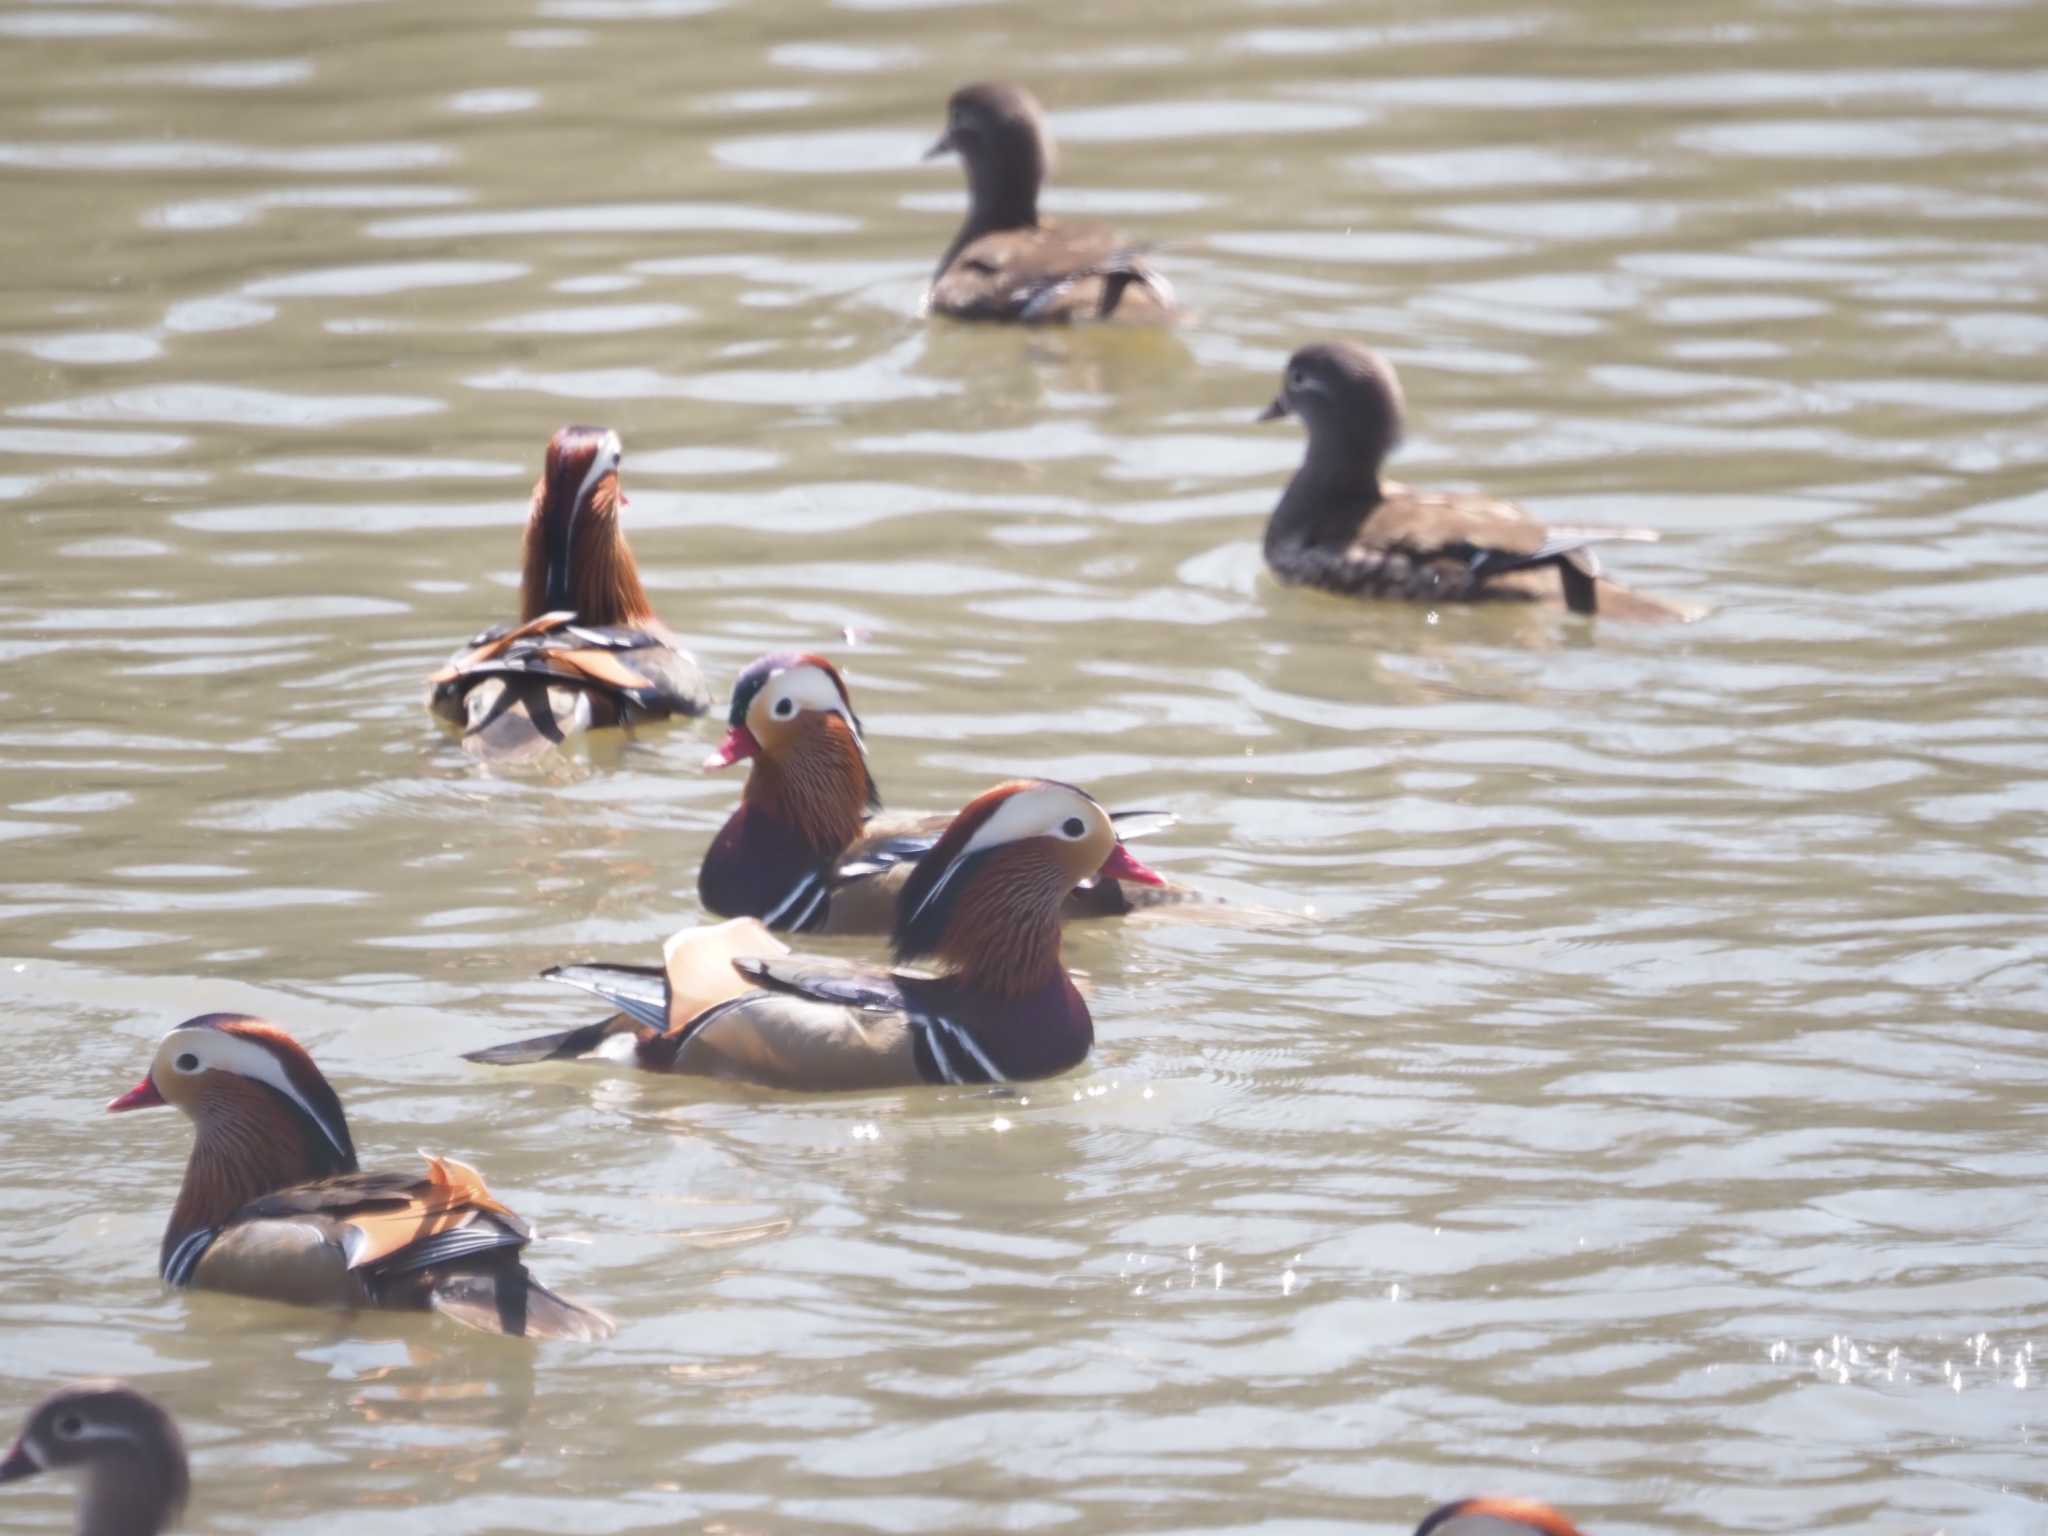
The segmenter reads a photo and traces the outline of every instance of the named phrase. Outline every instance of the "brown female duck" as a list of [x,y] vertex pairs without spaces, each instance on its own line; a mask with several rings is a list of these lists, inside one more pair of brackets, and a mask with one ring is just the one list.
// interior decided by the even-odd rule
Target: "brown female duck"
[[571,425],[553,434],[525,531],[520,622],[487,629],[430,680],[428,707],[435,716],[463,729],[464,747],[482,758],[505,760],[536,755],[581,730],[703,713],[712,703],[697,665],[653,611],[617,516],[627,501],[618,483],[623,449],[615,431]]
[[[734,682],[726,737],[704,766],[717,769],[745,759],[752,764],[739,805],[715,838],[700,868],[698,890],[705,908],[723,917],[757,916],[773,930],[810,933],[889,933],[894,921],[896,897],[916,860],[930,850],[953,820],[952,815],[884,814],[868,764],[863,733],[844,679],[833,663],[815,654],[777,653],[757,659]],[[1156,889],[1104,877],[1087,879],[1066,898],[1065,916],[1113,916],[1191,894],[1154,878]],[[1157,812],[1111,812],[1120,840],[1171,825],[1171,814]]]
[[81,1475],[75,1529],[79,1536],[154,1536],[174,1524],[189,1496],[189,1468],[181,1434],[169,1414],[149,1397],[119,1380],[83,1381],[57,1389],[36,1406],[0,1467],[0,1483],[51,1471],[75,1471]]
[[520,1258],[533,1233],[524,1221],[492,1197],[474,1168],[427,1155],[427,1175],[361,1172],[340,1100],[303,1047],[274,1025],[242,1015],[210,1014],[189,1019],[166,1034],[143,1081],[107,1106],[114,1113],[172,1104],[194,1121],[195,1143],[159,1251],[164,1281],[313,1306],[438,1311],[481,1331],[537,1337],[605,1338],[614,1330],[609,1318],[550,1292],[529,1274]]
[[1698,616],[1690,607],[1637,593],[1604,578],[1590,545],[1609,540],[1654,541],[1655,532],[1628,528],[1544,527],[1516,506],[1476,494],[1418,491],[1380,477],[1383,462],[1401,438],[1405,405],[1392,364],[1373,351],[1344,342],[1306,345],[1290,357],[1279,394],[1258,419],[1300,416],[1309,434],[1306,457],[1267,523],[1264,558],[1279,579],[1354,596],[1435,602],[1497,600],[1561,604],[1573,612],[1646,620],[1682,620]]
[[1060,961],[1061,905],[1069,890],[1093,873],[1142,881],[1157,879],[1122,849],[1107,813],[1079,788],[1035,779],[996,786],[968,804],[914,868],[898,894],[893,946],[895,961],[929,960],[936,975],[790,955],[755,923],[730,923],[671,940],[665,968],[585,965],[554,968],[544,975],[594,993],[621,1012],[584,1028],[469,1054],[470,1060],[509,1064],[601,1054],[650,1070],[702,1075],[791,1090],[828,1091],[1034,1079],[1069,1070],[1086,1058],[1094,1039],[1090,1012]]
[[1561,1512],[1546,1504],[1520,1499],[1476,1496],[1439,1506],[1419,1524],[1413,1536],[1583,1536],[1578,1527]]
[[938,264],[927,298],[928,309],[957,318],[1038,323],[1109,318],[1159,320],[1175,310],[1171,287],[1145,260],[1143,251],[1100,224],[1056,222],[1038,215],[1038,195],[1054,156],[1039,104],[1029,92],[1009,84],[979,83],[960,87],[949,100],[946,129],[925,158],[958,152],[965,165],[969,190],[968,215]]

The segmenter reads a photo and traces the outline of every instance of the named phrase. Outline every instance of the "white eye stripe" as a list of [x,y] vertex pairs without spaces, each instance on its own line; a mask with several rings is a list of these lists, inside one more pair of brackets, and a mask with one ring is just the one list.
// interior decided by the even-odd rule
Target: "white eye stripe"
[[309,1119],[318,1127],[335,1152],[346,1159],[350,1154],[340,1127],[330,1125],[326,1117],[303,1094],[293,1082],[278,1057],[264,1045],[220,1030],[181,1029],[170,1032],[160,1050],[159,1057],[174,1052],[190,1052],[198,1057],[202,1065],[236,1073],[273,1087],[306,1113]]
[[[864,754],[865,746],[861,732],[844,698],[829,676],[816,666],[800,665],[776,674],[762,692],[771,717],[787,720],[797,709],[837,714],[847,725]],[[782,709],[784,702],[794,706],[789,712]]]
[[949,884],[956,873],[973,855],[999,845],[1036,836],[1058,835],[1064,820],[1079,816],[1086,828],[1092,824],[1108,825],[1106,812],[1078,791],[1064,785],[1042,784],[1015,792],[1005,799],[974,833],[923,898],[909,919],[914,923]]
[[616,432],[607,432],[601,443],[579,488],[571,512],[572,522],[597,483],[607,474],[617,471],[622,461],[622,444]]

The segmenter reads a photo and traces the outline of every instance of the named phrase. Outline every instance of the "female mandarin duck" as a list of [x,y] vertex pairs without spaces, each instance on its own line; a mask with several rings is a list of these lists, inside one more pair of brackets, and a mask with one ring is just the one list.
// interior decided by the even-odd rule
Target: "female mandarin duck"
[[1055,1075],[1083,1062],[1094,1040],[1090,1012],[1060,961],[1061,906],[1069,890],[1093,873],[1150,883],[1158,878],[1121,848],[1108,815],[1083,791],[1051,780],[1000,784],[969,803],[915,866],[898,894],[892,949],[898,963],[929,958],[937,975],[793,956],[757,923],[743,920],[680,935],[668,945],[664,968],[586,965],[555,968],[544,975],[593,992],[622,1012],[584,1028],[469,1054],[470,1060],[509,1064],[603,1053],[651,1070],[701,1075],[803,1091],[874,1089],[937,1083],[996,1083]]
[[938,264],[927,300],[929,310],[963,319],[1062,323],[1089,318],[1163,319],[1175,310],[1172,288],[1143,258],[1143,251],[1104,226],[1090,223],[1056,223],[1038,215],[1038,195],[1054,156],[1038,102],[1028,91],[1008,84],[984,83],[962,86],[950,97],[946,130],[926,154],[927,159],[955,151],[964,161],[969,189],[968,215]]
[[712,702],[697,665],[653,612],[617,516],[627,502],[618,482],[623,448],[615,431],[574,425],[556,431],[548,446],[543,473],[535,488],[525,535],[520,623],[486,630],[431,680],[428,707],[436,716],[463,728],[465,747],[482,758],[507,759],[536,755],[576,731],[705,712]]
[[1501,600],[1561,604],[1573,612],[1650,620],[1697,618],[1693,608],[1630,591],[1604,577],[1589,545],[1608,540],[1654,541],[1656,533],[1641,529],[1545,527],[1511,504],[1472,494],[1417,491],[1381,477],[1382,464],[1403,434],[1403,396],[1392,365],[1369,349],[1338,342],[1304,346],[1289,359],[1280,392],[1258,420],[1299,415],[1309,434],[1305,460],[1290,482],[1265,530],[1264,557],[1280,579],[1354,596],[1440,601]]
[[245,1015],[211,1014],[192,1018],[166,1034],[143,1081],[107,1106],[114,1113],[172,1104],[194,1121],[195,1143],[159,1252],[164,1281],[313,1306],[437,1311],[484,1332],[591,1340],[611,1335],[611,1319],[545,1289],[520,1262],[532,1229],[491,1195],[474,1168],[428,1155],[426,1176],[361,1172],[340,1100],[305,1050],[281,1029]]
[[1578,1527],[1561,1512],[1546,1504],[1513,1498],[1478,1497],[1459,1500],[1439,1507],[1421,1522],[1413,1536],[1583,1536]]
[[121,1381],[83,1381],[55,1390],[36,1407],[0,1467],[0,1483],[51,1471],[78,1471],[81,1480],[75,1529],[79,1536],[153,1536],[173,1525],[189,1497],[188,1462],[182,1438],[171,1416],[152,1399]]
[[[897,895],[916,860],[930,850],[954,819],[948,815],[883,815],[868,764],[862,729],[842,675],[830,661],[813,654],[779,653],[758,658],[735,680],[725,739],[704,766],[722,768],[743,759],[752,763],[739,806],[715,838],[700,868],[698,890],[706,909],[725,917],[757,917],[777,931],[828,933],[888,933],[893,925]],[[1113,877],[1091,875],[1064,902],[1067,917],[1121,915],[1140,905],[1184,898],[1190,893],[1161,881],[1142,896]],[[1111,812],[1120,840],[1172,824],[1167,812]]]

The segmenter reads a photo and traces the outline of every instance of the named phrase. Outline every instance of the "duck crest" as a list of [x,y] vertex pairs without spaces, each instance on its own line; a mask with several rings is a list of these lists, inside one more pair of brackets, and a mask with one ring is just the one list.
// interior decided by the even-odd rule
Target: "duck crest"
[[644,624],[656,619],[616,514],[621,500],[616,472],[617,436],[604,428],[573,426],[560,429],[550,441],[542,474],[535,488],[525,536],[522,584],[522,623],[559,609],[573,611],[581,623],[595,627]]

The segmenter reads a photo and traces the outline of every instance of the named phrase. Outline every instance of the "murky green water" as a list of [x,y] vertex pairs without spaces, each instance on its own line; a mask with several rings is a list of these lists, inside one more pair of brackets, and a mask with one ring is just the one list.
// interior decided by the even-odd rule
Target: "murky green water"
[[[256,1532],[1393,1531],[1454,1492],[1512,1488],[1566,1504],[1595,1532],[2024,1530],[2048,1524],[2039,1440],[2048,1307],[2040,1210],[2048,557],[2048,20],[2026,4],[718,6],[714,0],[542,0],[536,5],[7,5],[0,20],[0,996],[11,1044],[0,1159],[0,1411],[84,1371],[129,1374],[176,1408],[196,1453],[195,1530]],[[803,1103],[565,1068],[492,1074],[456,1054],[589,1011],[533,973],[564,957],[639,959],[694,914],[694,863],[737,788],[697,772],[708,731],[656,733],[543,778],[483,779],[420,712],[419,681],[461,637],[510,610],[518,523],[547,432],[568,418],[625,435],[630,529],[659,606],[723,683],[764,648],[820,647],[848,667],[892,804],[942,807],[1007,774],[1044,771],[1184,817],[1147,855],[1177,879],[1315,917],[1271,931],[1167,923],[1075,935],[1101,1031],[1092,1066],[1015,1102],[940,1091]],[[341,1320],[158,1288],[154,1250],[189,1141],[175,1117],[104,1118],[171,1022],[216,1007],[267,1013],[304,1037],[346,1098],[367,1163],[404,1164],[421,1144],[471,1159],[548,1234],[534,1267],[623,1321],[607,1347],[508,1348],[427,1319]],[[1615,559],[1629,581],[1719,605],[1696,627],[1646,632],[1525,614],[1368,609],[1272,586],[1255,545],[1300,438],[1251,424],[1291,346],[1327,334],[1376,342],[1402,366],[1414,419],[1402,477],[1513,494],[1552,519],[1641,521],[1666,537]],[[952,85],[994,72],[1037,86],[1065,150],[1052,206],[1150,234],[1198,321],[1174,336],[933,329],[913,309],[962,199],[956,167],[918,164]],[[62,1488],[4,1489],[0,1530],[59,1526]]]

